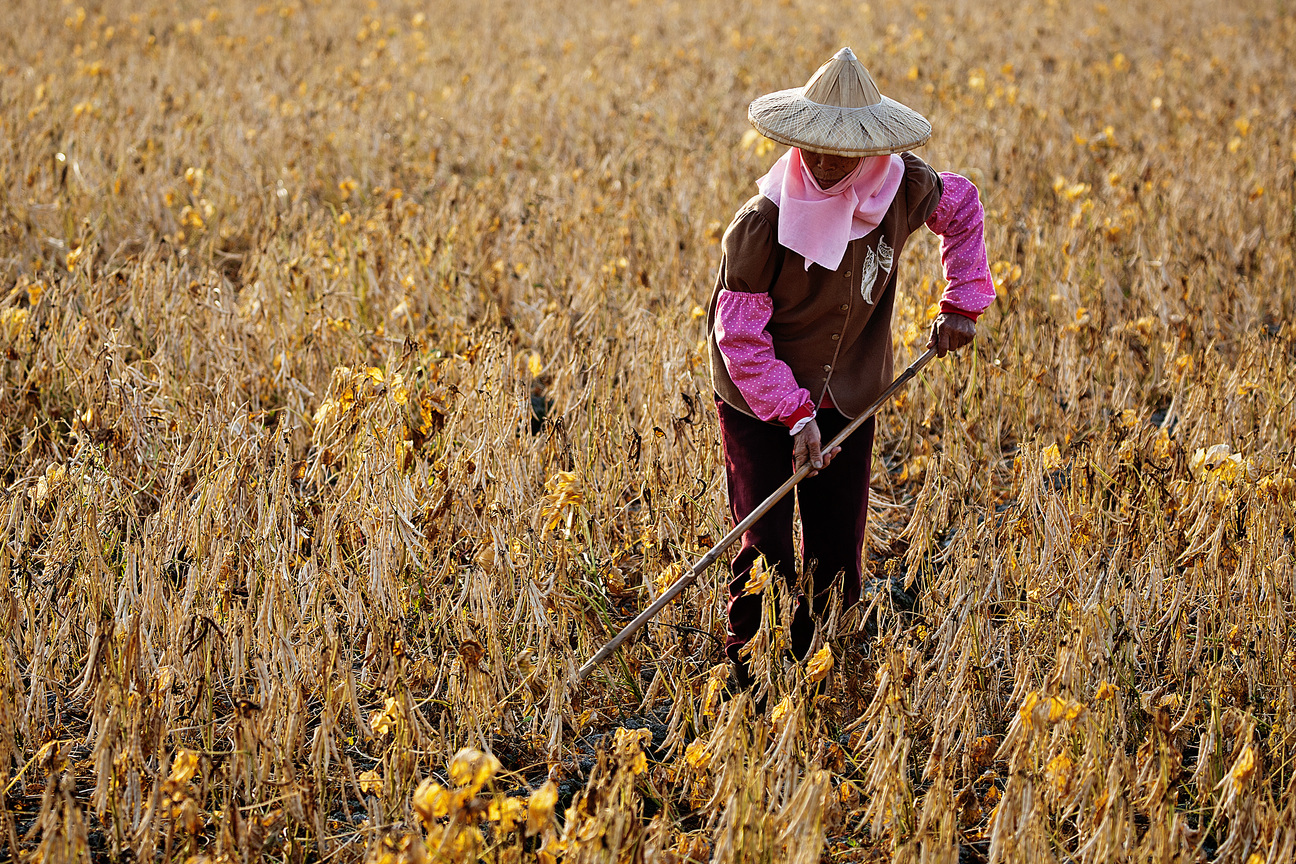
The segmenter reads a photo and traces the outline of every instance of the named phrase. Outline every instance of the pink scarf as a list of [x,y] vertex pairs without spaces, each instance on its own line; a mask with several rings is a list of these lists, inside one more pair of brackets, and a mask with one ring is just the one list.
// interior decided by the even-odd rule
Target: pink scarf
[[828,190],[821,190],[803,161],[799,148],[790,148],[757,183],[759,191],[779,207],[778,242],[785,247],[804,256],[807,271],[813,261],[828,270],[836,270],[843,259],[848,243],[863,237],[879,225],[895,197],[904,173],[904,163],[899,155],[864,157],[850,174]]

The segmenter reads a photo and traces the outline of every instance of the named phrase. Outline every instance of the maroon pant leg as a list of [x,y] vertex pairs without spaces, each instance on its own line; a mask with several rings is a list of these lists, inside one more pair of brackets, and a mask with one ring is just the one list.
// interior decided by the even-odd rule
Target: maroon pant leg
[[[786,429],[753,418],[717,399],[730,509],[735,524],[747,516],[792,474],[792,439]],[[726,653],[737,669],[740,683],[747,684],[746,666],[737,653],[755,634],[759,627],[762,603],[760,595],[744,595],[752,565],[763,554],[768,567],[776,569],[791,585],[795,585],[796,559],[793,537],[794,499],[788,494],[743,534],[740,548],[731,565],[732,578],[729,583],[728,624]]]
[[[860,556],[864,544],[874,423],[871,419],[852,435],[828,469],[800,484],[797,494],[802,510],[803,558],[814,571],[815,612],[821,614],[834,579],[842,573],[844,599],[847,607],[860,599]],[[793,473],[792,438],[785,428],[752,418],[717,399],[731,513],[736,523],[750,513]],[[729,592],[727,654],[737,669],[740,680],[746,683],[746,667],[737,652],[754,635],[760,624],[761,597],[743,594],[753,562],[762,554],[794,590],[797,582],[795,553],[792,536],[793,502],[790,493],[744,534],[740,550],[733,562]],[[808,605],[800,596],[791,628],[793,654],[803,657],[813,637],[814,625]],[[825,442],[850,422],[830,408],[817,419]]]
[[[840,453],[827,468],[798,485],[798,499],[801,512],[803,541],[802,556],[806,569],[813,569],[814,613],[816,617],[822,615],[829,598],[829,589],[839,577],[845,609],[857,603],[861,597],[862,556],[867,535],[868,502],[875,423],[871,417],[846,440]],[[838,412],[830,409],[819,413],[817,420],[825,444],[850,422]]]

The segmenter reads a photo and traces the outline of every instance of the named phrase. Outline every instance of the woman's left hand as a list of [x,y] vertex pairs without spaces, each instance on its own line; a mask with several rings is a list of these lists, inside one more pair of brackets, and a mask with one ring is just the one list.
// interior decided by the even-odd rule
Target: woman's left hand
[[976,333],[976,325],[972,319],[956,313],[940,313],[933,323],[927,348],[936,347],[938,357],[945,357],[949,351],[958,349],[972,342]]

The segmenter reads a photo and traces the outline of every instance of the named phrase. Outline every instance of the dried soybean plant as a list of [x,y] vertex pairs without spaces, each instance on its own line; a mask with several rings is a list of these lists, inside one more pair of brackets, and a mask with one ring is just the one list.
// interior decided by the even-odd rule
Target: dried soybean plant
[[[1294,19],[1270,4],[869,4],[841,17],[815,3],[571,4],[492,1],[466,8],[310,3],[105,3],[14,5],[0,59],[0,456],[0,845],[7,860],[368,861],[1287,861],[1296,847],[1293,736],[1293,332]],[[787,592],[759,579],[768,616],[752,651],[759,689],[733,698],[722,659],[724,570],[710,573],[582,688],[570,687],[575,667],[725,531],[727,513],[705,362],[703,314],[724,222],[777,152],[743,124],[748,99],[804,76],[842,43],[854,46],[887,92],[924,110],[938,131],[922,156],[979,182],[999,300],[981,322],[976,351],[930,368],[880,419],[868,569],[875,580],[861,609],[832,609],[806,664],[786,661]],[[897,359],[919,352],[940,290],[936,242],[914,238],[896,308]]]

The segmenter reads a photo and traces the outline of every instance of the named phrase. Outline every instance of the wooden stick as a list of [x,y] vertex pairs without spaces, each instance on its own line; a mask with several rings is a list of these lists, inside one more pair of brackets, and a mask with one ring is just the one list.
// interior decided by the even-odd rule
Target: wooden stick
[[[744,533],[809,473],[812,466],[807,462],[705,554],[693,564],[689,572],[682,576],[666,589],[663,594],[620,631],[579,669],[577,681],[583,681],[592,671],[609,657],[626,641],[709,568]],[[936,354],[936,348],[929,348],[898,376],[872,404],[849,424],[820,451],[827,452],[840,445],[861,425],[880,410],[889,399],[912,379]]]

